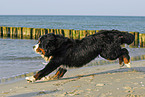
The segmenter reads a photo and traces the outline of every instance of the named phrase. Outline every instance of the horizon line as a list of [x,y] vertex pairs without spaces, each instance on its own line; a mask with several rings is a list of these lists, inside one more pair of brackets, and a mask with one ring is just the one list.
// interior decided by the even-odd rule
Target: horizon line
[[18,15],[11,14],[7,15],[9,14],[5,15],[0,15],[1,16],[130,16],[134,17],[137,16],[141,17],[145,17],[145,16],[133,15],[36,15],[38,14],[32,15],[29,14],[27,15],[16,14]]

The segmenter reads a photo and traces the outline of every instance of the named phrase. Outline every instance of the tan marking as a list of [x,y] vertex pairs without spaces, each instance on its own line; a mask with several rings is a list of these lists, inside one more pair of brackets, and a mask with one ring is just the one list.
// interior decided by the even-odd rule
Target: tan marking
[[125,57],[123,55],[123,60],[125,64],[127,64],[131,61],[129,60]]
[[54,78],[58,77],[56,78],[61,78],[63,76],[64,72],[57,71],[57,73],[52,77]]
[[41,54],[45,55],[45,53],[44,49],[40,48],[38,49],[43,53]]
[[60,73],[60,71],[59,71],[54,75],[59,75]]
[[59,76],[60,77],[62,77],[64,73],[63,71]]
[[38,48],[37,47],[36,52],[40,52],[40,49]]
[[111,61],[109,58],[107,60]]
[[[40,79],[39,76],[40,76],[40,73],[37,73],[34,75],[34,77],[36,80],[39,80]],[[39,78],[39,79],[38,78]]]

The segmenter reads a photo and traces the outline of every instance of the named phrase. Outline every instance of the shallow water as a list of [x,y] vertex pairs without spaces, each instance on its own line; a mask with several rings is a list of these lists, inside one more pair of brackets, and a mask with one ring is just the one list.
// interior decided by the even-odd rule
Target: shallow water
[[39,55],[34,52],[32,48],[37,42],[36,40],[24,40],[14,39],[16,40],[10,39],[0,39],[0,46],[1,44],[0,49],[0,78],[7,77],[9,77],[17,75],[28,72],[32,72],[37,70],[43,67],[42,63],[43,61],[43,60]]

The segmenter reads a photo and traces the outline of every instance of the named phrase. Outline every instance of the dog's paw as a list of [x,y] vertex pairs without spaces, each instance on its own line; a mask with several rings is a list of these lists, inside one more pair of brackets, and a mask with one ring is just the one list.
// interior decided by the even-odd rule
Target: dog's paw
[[40,79],[43,81],[47,81],[52,79],[51,78],[50,76],[46,76]]
[[50,79],[51,80],[57,80],[61,78],[61,77],[54,75],[55,76],[51,76]]
[[131,68],[131,64],[129,62],[128,64],[122,63],[121,65],[120,63],[120,67],[121,69],[124,65],[125,66],[129,68]]
[[32,76],[24,78],[26,79],[28,83],[32,82],[32,83],[36,81],[37,80],[33,77],[35,76]]
[[129,68],[131,68],[131,64],[129,63],[128,64],[124,64]]

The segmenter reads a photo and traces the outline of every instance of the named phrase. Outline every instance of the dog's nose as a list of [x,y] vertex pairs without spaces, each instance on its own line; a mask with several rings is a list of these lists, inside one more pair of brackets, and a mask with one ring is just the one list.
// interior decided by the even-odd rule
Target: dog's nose
[[36,46],[33,46],[33,50],[35,47]]

